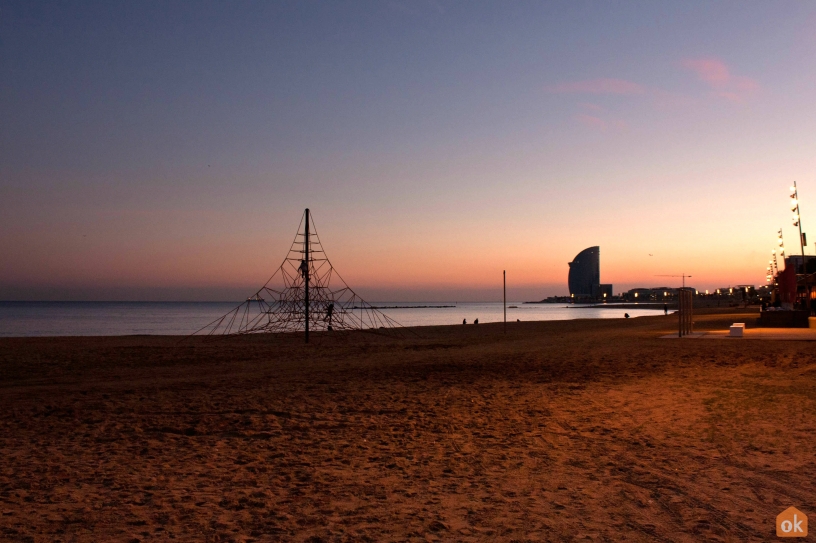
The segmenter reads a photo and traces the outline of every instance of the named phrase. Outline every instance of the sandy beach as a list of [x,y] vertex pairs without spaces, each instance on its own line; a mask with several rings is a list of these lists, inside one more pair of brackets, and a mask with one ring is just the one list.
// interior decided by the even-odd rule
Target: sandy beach
[[[629,319],[509,323],[506,336],[500,324],[420,328],[420,338],[393,339],[358,333],[303,345],[300,337],[251,336],[211,342],[164,337],[0,339],[0,540],[7,541],[532,541],[764,541],[775,537],[775,515],[792,505],[807,513],[816,512],[816,465],[813,454],[816,425],[816,357],[811,343],[796,341],[713,341],[657,339],[675,329],[676,316]],[[711,310],[695,319],[697,329],[724,330],[731,322],[751,322],[757,314]]]

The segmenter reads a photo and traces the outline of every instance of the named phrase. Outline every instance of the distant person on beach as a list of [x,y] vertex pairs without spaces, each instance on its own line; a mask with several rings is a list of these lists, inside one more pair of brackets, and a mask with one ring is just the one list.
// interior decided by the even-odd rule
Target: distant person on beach
[[667,304],[664,303],[664,315],[667,315],[668,313],[668,308]]
[[479,322],[478,318],[474,320],[474,324],[478,324]]
[[627,313],[625,313],[624,317],[627,319],[631,318],[629,317],[631,316]]
[[464,318],[462,324],[465,325],[467,324],[466,318],[465,320]]

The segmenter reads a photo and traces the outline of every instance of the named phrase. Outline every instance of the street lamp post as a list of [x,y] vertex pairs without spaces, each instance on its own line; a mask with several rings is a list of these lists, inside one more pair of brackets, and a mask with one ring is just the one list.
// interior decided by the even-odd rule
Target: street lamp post
[[781,227],[778,231],[778,239],[779,251],[780,255],[784,263],[785,254],[785,250],[783,237],[782,228]]
[[[778,231],[778,236],[779,254],[782,259],[783,264],[784,263],[785,255],[785,250],[782,229],[781,227]],[[775,267],[776,267],[775,271],[772,275],[773,279],[773,285],[774,291],[776,291],[777,283],[777,279],[779,272],[778,264],[776,261],[776,255],[774,254]]]
[[804,248],[805,242],[802,230],[798,194],[798,189],[795,181],[791,188],[792,194],[789,196],[794,200],[791,204],[791,209],[793,213],[793,225],[799,228],[800,245],[801,249],[803,264],[803,271],[806,290],[806,296],[805,307],[809,312],[810,308],[810,292]]

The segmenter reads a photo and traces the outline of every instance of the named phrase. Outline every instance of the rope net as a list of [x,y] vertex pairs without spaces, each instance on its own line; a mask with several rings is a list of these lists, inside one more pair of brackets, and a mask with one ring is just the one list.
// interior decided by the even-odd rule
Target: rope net
[[[307,210],[302,217],[294,240],[282,264],[257,292],[235,308],[197,331],[192,335],[220,336],[265,333],[303,332],[308,318],[309,332],[327,332],[360,330],[396,332],[400,336],[401,325],[365,301],[350,288],[334,268],[325,253],[313,221],[309,216]],[[308,284],[308,312],[306,302],[307,280]],[[308,240],[308,258],[306,245]]]

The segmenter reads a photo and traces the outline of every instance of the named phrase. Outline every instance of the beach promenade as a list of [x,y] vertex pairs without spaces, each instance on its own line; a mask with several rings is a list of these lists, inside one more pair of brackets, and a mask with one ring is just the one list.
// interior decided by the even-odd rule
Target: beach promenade
[[[659,338],[676,330],[676,315],[627,319],[509,323],[504,336],[501,324],[420,328],[420,339],[392,339],[357,333],[303,345],[301,337],[241,337],[215,342],[158,337],[0,339],[0,541],[435,541],[766,541],[774,536],[774,517],[791,505],[812,513],[816,491],[813,441],[816,430],[816,360],[811,343],[799,341],[667,341]],[[696,316],[696,329],[715,332],[751,316],[724,311]]]

